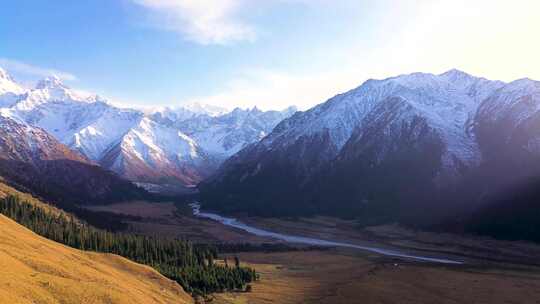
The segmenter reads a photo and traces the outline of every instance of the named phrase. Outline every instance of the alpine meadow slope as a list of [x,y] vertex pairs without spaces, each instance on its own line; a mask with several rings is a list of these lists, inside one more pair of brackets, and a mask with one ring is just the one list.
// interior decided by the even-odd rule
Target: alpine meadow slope
[[184,291],[180,285],[164,277],[150,267],[138,264],[118,256],[110,254],[101,254],[76,250],[41,237],[0,214],[0,263],[1,269],[0,284],[9,287],[0,289],[0,299],[4,303],[80,303],[88,300],[95,303],[193,303],[191,296]]

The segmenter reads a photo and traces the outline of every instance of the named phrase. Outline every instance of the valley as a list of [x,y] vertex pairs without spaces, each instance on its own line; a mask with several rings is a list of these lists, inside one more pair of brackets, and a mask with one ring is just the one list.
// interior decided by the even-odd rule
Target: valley
[[538,38],[540,0],[491,1],[225,0],[143,0],[45,1],[0,1],[0,299],[3,304],[540,304],[540,46]]
[[187,205],[170,203],[153,203],[141,201],[100,206],[88,206],[89,210],[111,212],[119,215],[140,216],[139,220],[126,220],[131,230],[139,233],[151,235],[157,234],[178,237],[184,236],[191,240],[202,242],[231,243],[277,243],[292,244],[300,248],[314,246],[334,248],[357,246],[358,251],[375,250],[374,254],[398,254],[429,256],[435,258],[448,259],[475,265],[495,265],[499,263],[531,266],[540,264],[540,245],[525,241],[508,241],[479,236],[432,232],[411,229],[396,224],[359,228],[355,221],[329,217],[273,218],[250,217],[238,215],[234,224],[223,224],[224,220],[204,218],[194,216],[191,209]]
[[468,303],[495,304],[512,303],[517,304],[528,303],[532,304],[539,303],[540,295],[540,269],[533,267],[481,267],[475,266],[455,267],[398,261],[347,250],[274,253],[244,253],[239,257],[260,273],[261,281],[253,284],[252,293],[233,294],[229,293],[215,295],[215,300],[211,303],[230,304],[257,303],[282,303],[286,304],[313,303],[337,304],[356,303],[396,303],[427,304],[438,303],[451,304]]
[[[307,248],[305,244],[296,244],[294,251],[274,252],[243,252],[224,255],[230,259],[238,255],[242,262],[258,271],[262,280],[252,284],[253,288],[250,293],[232,293],[214,294],[212,303],[315,303],[361,303],[363,299],[369,303],[393,303],[399,299],[399,303],[460,303],[473,297],[480,303],[536,303],[540,281],[540,246],[532,243],[501,241],[483,237],[416,231],[396,225],[387,225],[359,229],[353,221],[327,217],[298,218],[294,219],[261,218],[238,216],[241,221],[255,227],[285,234],[300,235],[307,238],[319,238],[385,248],[421,255],[448,257],[464,261],[464,265],[441,264],[391,257],[367,251],[341,247],[321,248]],[[170,235],[188,235],[192,238],[204,241],[240,243],[245,242],[256,244],[281,242],[274,238],[262,237],[212,220],[195,217],[189,214],[191,210],[180,204],[178,210],[173,203],[151,203],[141,201],[90,208],[97,210],[133,215],[146,215],[141,221],[133,221],[129,224],[137,231],[143,233],[162,233]]]
[[[200,107],[158,108],[143,110],[116,107],[100,97],[76,92],[54,77],[45,78],[30,89],[22,88],[0,69],[1,80],[11,93],[0,95],[0,176],[10,185],[54,204],[52,213],[37,216],[32,226],[51,238],[77,248],[116,253],[154,267],[183,286],[197,302],[232,303],[354,303],[363,296],[371,303],[392,303],[398,300],[411,303],[458,303],[474,297],[481,303],[520,303],[534,297],[540,274],[540,249],[537,226],[538,180],[537,123],[540,119],[540,83],[527,79],[506,82],[487,80],[455,69],[441,74],[416,73],[369,81],[304,112],[291,107],[281,111],[262,111],[257,108],[228,110]],[[49,227],[44,219],[57,212],[70,214]],[[228,267],[225,257],[249,268]],[[23,204],[20,208],[29,214],[42,214]],[[82,227],[70,223],[71,213],[82,218],[74,220]],[[11,213],[21,221],[30,215]],[[503,295],[497,286],[510,285]],[[89,232],[94,239],[84,239]]]

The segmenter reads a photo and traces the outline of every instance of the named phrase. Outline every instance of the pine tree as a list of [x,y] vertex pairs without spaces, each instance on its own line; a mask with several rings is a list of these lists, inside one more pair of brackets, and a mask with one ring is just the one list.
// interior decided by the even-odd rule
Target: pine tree
[[215,246],[200,244],[195,246],[187,241],[155,237],[149,237],[126,233],[114,233],[97,229],[84,223],[76,221],[73,216],[55,215],[46,210],[22,201],[17,196],[8,196],[0,200],[0,212],[32,230],[38,234],[53,240],[78,249],[117,254],[152,267],[167,277],[178,282],[185,290],[194,294],[204,294],[229,290],[241,290],[245,284],[257,279],[256,272],[252,269],[240,267],[240,260],[235,256],[235,269],[213,263],[218,251]]

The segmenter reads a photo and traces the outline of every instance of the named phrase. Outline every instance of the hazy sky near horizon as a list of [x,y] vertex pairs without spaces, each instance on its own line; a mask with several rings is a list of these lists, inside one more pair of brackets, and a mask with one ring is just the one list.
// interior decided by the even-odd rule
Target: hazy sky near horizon
[[305,109],[322,102],[336,94],[353,88],[370,78],[383,78],[416,71],[438,73],[454,68],[487,78],[508,81],[525,77],[540,80],[539,0],[490,1],[436,0],[371,1],[337,0],[104,0],[82,1],[58,0],[53,1],[19,0],[0,3],[0,65],[22,83],[29,84],[49,74],[57,74],[71,87],[100,94],[118,104],[136,106],[168,105],[173,106],[195,101],[230,107],[258,107],[264,109],[279,109],[293,104]]

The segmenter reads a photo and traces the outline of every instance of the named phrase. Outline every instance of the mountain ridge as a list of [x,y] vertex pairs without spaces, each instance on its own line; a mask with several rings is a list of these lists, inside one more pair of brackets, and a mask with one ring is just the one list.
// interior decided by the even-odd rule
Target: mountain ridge
[[[309,110],[297,113],[279,123],[269,135],[228,159],[213,177],[199,185],[205,207],[226,212],[247,212],[258,215],[300,215],[323,214],[379,218],[383,221],[402,220],[406,217],[416,217],[426,209],[441,214],[436,209],[447,210],[454,204],[456,213],[465,203],[451,202],[449,198],[471,203],[467,208],[475,209],[483,198],[483,191],[490,193],[511,182],[522,180],[525,175],[515,168],[527,168],[527,174],[539,174],[535,154],[540,133],[540,87],[536,81],[524,79],[506,83],[473,76],[459,70],[451,70],[442,74],[418,73],[401,75],[380,80],[368,80],[358,87],[333,97]],[[486,180],[486,185],[479,185],[482,176],[494,168],[499,168],[489,175],[498,177]],[[477,191],[466,185],[466,180],[479,187]],[[513,163],[504,169],[496,163]]]
[[102,168],[81,154],[68,148],[42,129],[35,127],[0,114],[0,175],[11,184],[46,198],[60,206],[67,208],[72,208],[76,205],[83,205],[91,203],[100,204],[128,199],[144,198],[148,193],[128,182],[122,179],[112,172]]
[[181,108],[173,108],[167,107],[144,111],[133,109],[115,107],[97,95],[83,94],[69,88],[57,77],[48,77],[38,82],[34,88],[26,90],[16,84],[6,72],[2,70],[2,77],[9,85],[0,82],[0,110],[4,115],[44,129],[70,148],[79,152],[94,162],[121,175],[125,178],[138,182],[160,183],[164,182],[179,183],[188,186],[194,185],[214,172],[221,162],[245,146],[262,138],[283,118],[292,114],[293,110],[263,112],[256,109],[235,109],[229,112],[222,108],[194,103]]

